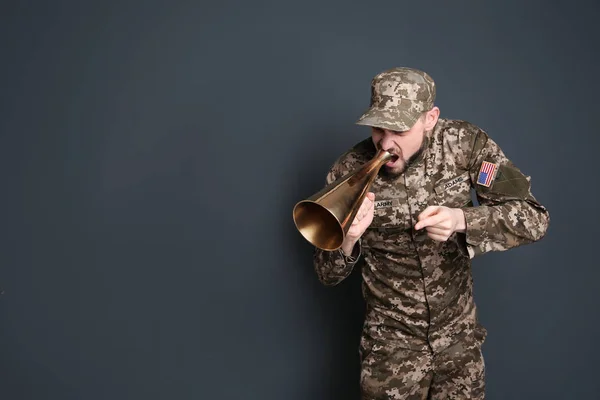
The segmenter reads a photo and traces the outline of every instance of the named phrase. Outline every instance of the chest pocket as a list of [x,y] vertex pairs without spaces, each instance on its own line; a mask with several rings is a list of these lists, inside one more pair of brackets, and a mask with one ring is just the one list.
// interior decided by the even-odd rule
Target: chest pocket
[[409,215],[409,207],[405,195],[400,194],[401,197],[396,197],[386,198],[381,195],[379,200],[376,199],[373,221],[363,236],[363,244],[365,248],[377,252],[388,252],[408,254],[411,252],[411,242],[410,235],[405,234],[411,230]]
[[370,227],[379,230],[385,229],[386,230],[397,230],[395,229],[404,230],[408,225],[408,206],[406,203],[406,199],[396,197],[396,198],[375,200],[374,215],[373,221]]
[[449,207],[463,207],[471,202],[471,184],[468,171],[463,172],[463,173],[452,178],[440,181],[434,186],[435,205],[441,205]]

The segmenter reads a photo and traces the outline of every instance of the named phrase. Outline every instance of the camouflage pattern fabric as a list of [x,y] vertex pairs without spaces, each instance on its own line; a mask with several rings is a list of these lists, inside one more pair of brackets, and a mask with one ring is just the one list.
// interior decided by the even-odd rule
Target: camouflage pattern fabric
[[[427,146],[419,158],[398,178],[377,177],[371,189],[376,194],[374,220],[357,245],[352,257],[345,257],[341,251],[323,251],[315,248],[314,263],[317,276],[324,285],[337,285],[350,274],[358,259],[362,258],[363,295],[367,306],[361,341],[362,385],[365,399],[391,399],[424,398],[428,387],[432,393],[441,393],[437,398],[466,398],[443,393],[471,393],[469,398],[483,398],[483,360],[479,350],[488,332],[479,324],[473,294],[471,258],[493,251],[502,251],[537,241],[544,236],[549,224],[548,210],[536,200],[530,191],[530,180],[508,159],[500,148],[483,130],[468,122],[440,118],[436,126],[427,136]],[[454,233],[445,243],[428,238],[425,230],[418,232],[413,228],[419,215],[429,204],[463,209],[466,220],[466,233]],[[375,155],[375,147],[369,137],[354,146],[336,161],[327,175],[326,185],[359,167]],[[484,162],[497,164],[498,172],[488,187],[477,183]],[[474,207],[471,198],[471,189],[475,190],[479,205]]]
[[385,129],[400,131],[409,130],[415,123],[422,112],[431,109],[436,96],[436,87],[432,78],[425,72],[410,68],[399,67],[384,71],[373,78],[371,84],[371,98],[370,107],[357,121],[357,125],[375,126]]
[[461,333],[451,345],[436,354],[428,351],[413,351],[408,349],[389,346],[378,347],[373,341],[361,340],[360,354],[363,360],[363,367],[361,373],[361,385],[364,400],[395,399],[420,399],[436,400],[459,399],[471,399],[480,400],[485,398],[485,386],[484,381],[485,367],[481,349],[482,339],[472,334]]

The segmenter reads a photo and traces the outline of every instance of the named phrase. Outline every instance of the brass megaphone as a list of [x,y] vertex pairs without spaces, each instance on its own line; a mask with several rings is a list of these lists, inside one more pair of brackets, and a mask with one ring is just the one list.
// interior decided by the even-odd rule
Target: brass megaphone
[[318,248],[330,251],[336,250],[340,248],[353,221],[364,199],[380,169],[394,155],[384,150],[379,150],[373,158],[362,166],[331,183],[310,197],[297,203],[293,210],[293,217],[296,227],[306,240]]

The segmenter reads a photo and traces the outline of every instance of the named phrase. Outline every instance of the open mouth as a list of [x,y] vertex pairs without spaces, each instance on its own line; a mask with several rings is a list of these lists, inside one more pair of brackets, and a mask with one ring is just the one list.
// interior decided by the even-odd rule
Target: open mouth
[[391,167],[389,166],[394,166],[396,162],[399,158],[399,156],[394,154],[390,160],[386,164],[386,166]]

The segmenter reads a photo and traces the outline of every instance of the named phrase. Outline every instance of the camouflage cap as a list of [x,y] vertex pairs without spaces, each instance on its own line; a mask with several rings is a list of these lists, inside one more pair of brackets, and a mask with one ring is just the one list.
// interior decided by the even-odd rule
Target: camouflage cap
[[358,120],[356,124],[377,127],[398,131],[405,131],[410,129],[415,123],[423,112],[433,108],[436,92],[435,84],[432,78],[424,72],[413,68],[399,67],[381,72],[371,80],[371,98],[370,107]]

